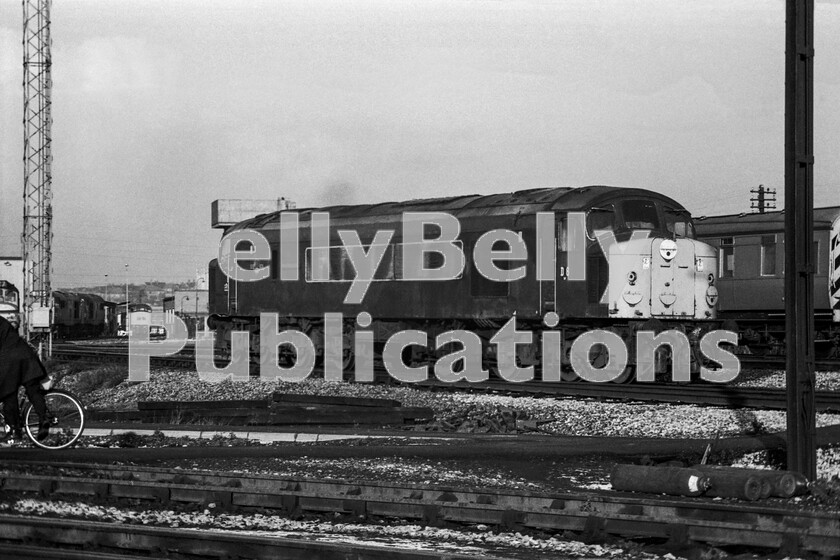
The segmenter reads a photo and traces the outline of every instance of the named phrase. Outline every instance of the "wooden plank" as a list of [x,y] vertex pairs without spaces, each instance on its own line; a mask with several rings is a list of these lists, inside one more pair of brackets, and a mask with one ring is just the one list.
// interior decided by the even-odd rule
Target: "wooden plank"
[[138,401],[137,408],[142,411],[144,410],[205,409],[232,408],[248,409],[259,408],[268,408],[269,404],[269,400],[222,400],[218,401]]
[[259,413],[252,416],[254,424],[264,422],[271,425],[298,424],[320,424],[359,425],[394,424],[401,425],[408,420],[427,420],[433,418],[433,412],[430,408],[418,407],[404,407],[389,409],[373,407],[348,407],[343,409],[335,408],[328,408],[313,410],[306,410],[285,407],[274,409],[269,414]]
[[125,421],[129,422],[140,421],[147,417],[147,413],[143,411],[133,410],[90,410],[86,411],[86,420],[95,421],[112,421],[116,422]]
[[147,423],[179,423],[203,420],[224,422],[228,425],[244,426],[249,424],[264,425],[310,425],[314,424],[335,425],[401,425],[409,421],[427,421],[433,419],[435,413],[428,407],[404,407],[394,408],[338,406],[317,407],[281,406],[269,409],[217,408],[174,410],[108,411],[90,411],[90,420],[109,421],[129,421]]
[[353,397],[306,395],[294,394],[275,392],[272,397],[275,402],[294,403],[304,403],[364,407],[401,407],[401,402],[394,400],[388,399]]

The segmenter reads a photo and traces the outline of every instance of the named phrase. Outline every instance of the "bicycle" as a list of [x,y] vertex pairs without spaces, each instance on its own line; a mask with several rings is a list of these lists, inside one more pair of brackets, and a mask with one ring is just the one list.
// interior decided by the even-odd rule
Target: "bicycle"
[[[44,394],[50,427],[49,435],[43,440],[39,441],[36,436],[38,432],[41,420],[33,406],[21,395],[19,404],[23,421],[23,428],[29,440],[36,446],[44,449],[55,450],[68,448],[75,444],[82,435],[85,425],[85,408],[77,397],[68,391],[52,388],[53,378],[49,377],[42,385],[45,390]],[[0,412],[0,422],[7,434],[12,429],[6,424],[4,416]]]

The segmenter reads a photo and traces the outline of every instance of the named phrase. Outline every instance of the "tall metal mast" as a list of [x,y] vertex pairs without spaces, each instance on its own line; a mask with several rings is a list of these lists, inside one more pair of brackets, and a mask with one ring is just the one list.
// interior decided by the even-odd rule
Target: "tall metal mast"
[[24,134],[24,228],[22,241],[24,266],[23,315],[24,332],[30,341],[39,343],[49,339],[52,299],[50,278],[52,222],[51,159],[51,95],[50,10],[51,0],[23,0]]
[[813,169],[814,165],[813,132],[814,0],[787,0],[786,22],[785,144],[785,295],[787,357],[786,362],[787,412],[787,469],[799,472],[811,480],[816,479],[816,447],[814,325],[813,277],[815,272],[813,249]]

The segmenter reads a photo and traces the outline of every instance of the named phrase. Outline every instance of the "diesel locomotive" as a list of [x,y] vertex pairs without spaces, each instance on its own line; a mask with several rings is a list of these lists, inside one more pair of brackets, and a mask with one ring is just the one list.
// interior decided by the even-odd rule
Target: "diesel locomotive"
[[[114,336],[113,309],[114,305],[95,294],[75,293],[60,291],[53,291],[54,306],[53,311],[53,334],[58,338],[89,338],[103,336]],[[19,327],[21,321],[20,300],[19,291],[14,284],[6,280],[0,280],[0,314],[14,325]]]
[[[691,340],[694,352],[701,333],[717,328],[717,250],[695,238],[694,223],[688,211],[673,199],[649,190],[603,186],[570,188],[542,188],[505,194],[461,196],[364,205],[335,206],[265,213],[228,227],[225,236],[241,230],[258,231],[268,242],[271,258],[243,263],[253,269],[268,268],[259,282],[244,282],[229,278],[215,258],[209,265],[210,315],[207,326],[216,333],[217,350],[230,353],[232,331],[249,331],[252,351],[259,348],[260,313],[278,313],[282,329],[299,330],[310,337],[319,358],[323,355],[324,314],[341,312],[344,318],[344,367],[353,366],[353,339],[358,313],[369,314],[378,351],[392,333],[416,328],[434,336],[451,329],[468,329],[481,337],[487,369],[493,370],[495,357],[489,339],[514,315],[519,329],[538,331],[562,330],[564,367],[569,363],[569,349],[579,335],[596,328],[619,334],[631,352],[624,380],[633,373],[633,339],[638,330],[680,329]],[[460,227],[454,242],[466,257],[458,275],[444,282],[405,279],[403,260],[410,252],[402,228],[405,216],[442,212],[456,219]],[[379,230],[392,231],[362,302],[347,302],[348,289],[356,273],[340,230],[354,230],[363,248],[369,248]],[[314,273],[313,217],[327,215],[329,220],[328,278]],[[477,247],[497,251],[495,265],[500,270],[520,269],[523,273],[513,281],[490,280],[479,270],[474,257]],[[294,211],[296,261],[281,263],[281,231],[282,214]],[[449,349],[412,345],[402,354],[405,364],[432,363]],[[516,361],[524,366],[540,363],[540,346],[517,344]],[[483,234],[506,229],[519,239],[495,240],[490,248],[481,242]],[[423,255],[423,266],[429,270],[443,267],[444,255],[430,251]],[[595,345],[589,356],[594,366],[608,362],[606,347]],[[521,260],[499,258],[517,244],[524,246]],[[427,240],[442,235],[439,227],[425,223],[422,236]],[[553,274],[537,273],[542,256],[554,267]],[[549,215],[553,235],[546,236],[545,222],[540,226],[537,214]],[[281,265],[297,267],[292,280],[280,272]],[[668,368],[666,351],[657,363],[657,372]],[[295,361],[291,347],[283,360]]]
[[91,338],[103,336],[113,336],[114,328],[114,304],[95,294],[66,292],[55,290],[53,294],[54,307],[53,316],[53,327],[54,335],[58,338]]

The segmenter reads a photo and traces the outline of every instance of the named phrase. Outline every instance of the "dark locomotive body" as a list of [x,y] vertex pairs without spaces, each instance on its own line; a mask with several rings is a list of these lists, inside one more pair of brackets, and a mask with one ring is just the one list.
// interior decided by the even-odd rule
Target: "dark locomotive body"
[[[740,352],[754,354],[784,354],[785,324],[784,282],[785,266],[784,239],[785,220],[783,210],[761,213],[726,215],[700,218],[696,220],[698,238],[715,247],[719,255],[718,288],[720,299],[718,309],[720,318],[727,321],[727,325],[740,333]],[[813,249],[814,267],[814,299],[817,355],[821,357],[840,357],[840,207],[815,208]]]
[[[261,215],[233,226],[226,233],[244,228],[262,233],[271,245],[271,263],[251,263],[253,267],[270,266],[269,278],[255,282],[229,281],[214,259],[210,266],[210,326],[217,331],[217,345],[229,345],[231,329],[246,329],[256,336],[260,312],[276,312],[285,327],[304,330],[317,344],[324,314],[342,312],[351,333],[357,313],[364,311],[373,315],[376,339],[381,342],[397,330],[419,328],[432,335],[451,328],[470,329],[485,340],[515,314],[519,328],[543,330],[542,317],[548,312],[557,312],[568,343],[581,333],[596,327],[610,328],[629,339],[636,328],[651,321],[685,330],[715,319],[715,288],[716,255],[710,247],[693,239],[692,219],[682,206],[666,196],[640,189],[595,186],[591,187],[539,189],[499,195],[457,197],[371,205],[344,206],[299,210],[299,281],[279,280],[280,212]],[[449,281],[410,281],[401,279],[402,218],[405,212],[444,212],[456,217],[461,227],[459,239],[465,256],[462,276]],[[527,247],[528,261],[509,263],[511,268],[526,264],[525,278],[510,282],[489,281],[478,272],[472,253],[479,235],[494,229],[507,229],[519,234]],[[366,247],[377,230],[394,230],[391,242],[361,305],[343,303],[355,270],[340,249],[339,230],[356,230]],[[329,213],[331,231],[331,282],[312,282],[309,267],[310,215],[315,211]],[[536,280],[536,212],[552,212],[555,219],[556,282]],[[585,281],[569,279],[569,212],[586,213]],[[607,257],[596,239],[595,231],[612,230],[616,241]],[[524,347],[519,357],[523,363],[538,363],[538,349]],[[672,242],[677,256],[664,259],[664,241]],[[439,266],[433,253],[425,264],[431,268]],[[431,227],[425,238],[436,238],[438,227]],[[259,347],[252,336],[252,350]],[[634,229],[640,232],[631,240]]]
[[113,335],[114,326],[113,322],[114,312],[114,304],[95,294],[54,291],[53,331],[55,336],[59,338],[88,338]]

